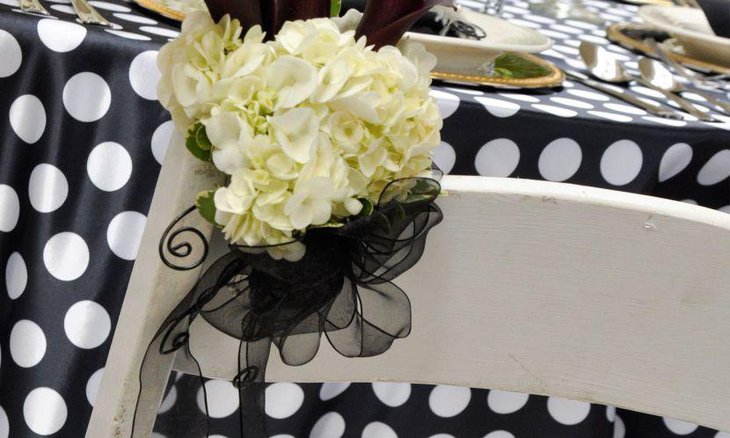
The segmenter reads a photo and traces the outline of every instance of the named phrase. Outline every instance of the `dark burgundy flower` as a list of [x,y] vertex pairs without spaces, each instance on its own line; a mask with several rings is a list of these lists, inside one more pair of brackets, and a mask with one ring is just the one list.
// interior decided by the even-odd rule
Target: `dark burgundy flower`
[[430,9],[438,5],[453,6],[453,0],[370,0],[367,4],[362,20],[357,30],[357,37],[366,36],[369,45],[373,45],[377,48],[387,45],[395,45],[401,38],[413,25],[420,18]]

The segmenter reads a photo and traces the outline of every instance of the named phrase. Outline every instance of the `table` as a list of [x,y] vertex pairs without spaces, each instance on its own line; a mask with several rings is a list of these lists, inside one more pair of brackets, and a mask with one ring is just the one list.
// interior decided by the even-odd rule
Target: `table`
[[[169,117],[156,101],[154,61],[159,47],[177,34],[175,23],[147,14],[123,0],[91,1],[116,27],[111,30],[77,25],[67,0],[51,0],[50,11],[56,18],[41,18],[20,13],[14,0],[0,0],[0,114],[6,122],[0,131],[0,279],[0,372],[0,438],[50,437],[83,437],[92,406],[164,153],[173,129]],[[543,93],[510,92],[443,84],[433,87],[445,120],[442,142],[435,159],[446,172],[544,179],[611,188],[687,201],[730,212],[730,117],[719,115],[724,124],[658,120],[618,101],[569,81],[562,91]],[[269,386],[271,431],[278,438],[291,437],[490,437],[728,437],[695,425],[580,402],[502,392],[402,384],[349,385],[345,384],[301,385],[283,383]],[[556,40],[556,45],[544,55],[565,69],[580,70],[576,48],[581,39],[607,45],[603,32],[591,24],[532,15],[526,1],[510,0],[505,7],[505,18],[540,30]],[[161,409],[155,438],[185,438],[185,421],[200,421],[199,394],[190,384],[196,379],[176,375]],[[228,382],[208,382],[214,438],[235,436],[236,393]],[[609,23],[634,19],[636,7],[602,0],[584,0]],[[609,49],[635,69],[635,55],[613,45]],[[652,100],[659,98],[651,90],[634,86],[631,91]],[[698,95],[686,96],[702,106],[708,106]]]

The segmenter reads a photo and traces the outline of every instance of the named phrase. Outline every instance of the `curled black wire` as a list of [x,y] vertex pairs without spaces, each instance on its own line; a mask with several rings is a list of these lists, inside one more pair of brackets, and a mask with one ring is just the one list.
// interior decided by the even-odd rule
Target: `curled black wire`
[[[195,206],[191,206],[175,218],[165,230],[159,244],[159,254],[161,259],[166,266],[172,269],[180,271],[185,271],[194,269],[202,265],[207,257],[209,250],[209,244],[204,234],[196,228],[191,226],[185,226],[180,228],[174,229],[181,222],[190,214],[197,209]],[[187,233],[190,233],[199,239],[203,249],[202,253],[199,258],[190,264],[186,265],[177,263],[168,258],[168,254],[177,259],[184,259],[189,257],[193,252],[194,246],[190,241],[186,240],[176,243],[179,237]]]

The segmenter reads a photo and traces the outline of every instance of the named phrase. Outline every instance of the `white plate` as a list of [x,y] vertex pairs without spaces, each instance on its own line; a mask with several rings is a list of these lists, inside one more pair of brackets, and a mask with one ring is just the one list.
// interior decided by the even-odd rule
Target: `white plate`
[[541,34],[536,30],[512,24],[503,19],[461,8],[459,14],[463,21],[476,25],[486,32],[486,37],[480,40],[458,38],[408,32],[405,37],[412,41],[420,42],[438,58],[437,71],[461,74],[484,74],[487,66],[503,52],[537,53],[549,49],[553,43],[551,39]]
[[730,66],[730,38],[720,37],[714,34],[703,11],[699,9],[674,6],[645,6],[639,9],[639,15],[649,24],[674,35],[681,43],[687,55],[697,59],[725,66]]

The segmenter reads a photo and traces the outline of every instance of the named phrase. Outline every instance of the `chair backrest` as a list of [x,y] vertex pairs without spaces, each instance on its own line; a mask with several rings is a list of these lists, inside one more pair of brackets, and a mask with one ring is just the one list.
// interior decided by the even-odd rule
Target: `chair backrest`
[[[345,359],[324,345],[314,362],[301,367],[287,367],[274,357],[269,363],[268,380],[314,382],[327,381],[389,381],[448,384],[551,395],[606,404],[682,419],[726,431],[730,428],[730,214],[656,198],[580,186],[525,180],[446,176],[443,182],[448,195],[439,200],[446,218],[430,235],[424,258],[413,269],[396,280],[413,301],[413,332],[382,356],[364,359]],[[192,327],[191,345],[207,376],[230,379],[236,372],[236,342],[199,321]]]

